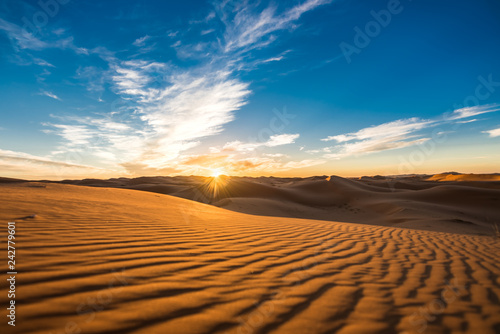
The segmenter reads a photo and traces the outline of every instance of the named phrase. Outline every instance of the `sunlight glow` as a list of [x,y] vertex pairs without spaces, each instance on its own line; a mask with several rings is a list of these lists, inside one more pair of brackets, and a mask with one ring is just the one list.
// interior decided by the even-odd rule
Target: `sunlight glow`
[[224,173],[224,171],[223,171],[219,168],[215,169],[213,169],[210,176],[213,177],[217,178],[218,177]]
[[205,182],[201,186],[197,188],[205,198],[205,203],[213,203],[224,198],[229,197],[227,186],[229,182],[229,177],[224,175],[224,170],[217,168],[219,169],[211,169],[211,176],[206,178]]

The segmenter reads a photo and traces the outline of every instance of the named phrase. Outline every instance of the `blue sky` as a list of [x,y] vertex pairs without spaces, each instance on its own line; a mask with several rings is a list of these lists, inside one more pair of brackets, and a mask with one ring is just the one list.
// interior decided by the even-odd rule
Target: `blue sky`
[[68,0],[4,1],[0,1],[0,170],[2,176],[52,179],[149,175],[210,174],[299,176],[331,174],[354,176],[380,174],[432,173],[454,170],[462,172],[500,172],[500,4],[497,0],[463,1],[350,1],[346,0],[258,1],[72,1]]

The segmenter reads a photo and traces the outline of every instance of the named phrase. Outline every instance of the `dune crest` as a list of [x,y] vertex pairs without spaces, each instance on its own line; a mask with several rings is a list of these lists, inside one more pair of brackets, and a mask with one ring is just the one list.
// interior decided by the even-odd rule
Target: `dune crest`
[[442,174],[437,174],[430,177],[426,180],[433,181],[500,181],[500,174],[471,174],[449,173],[444,173]]
[[[67,180],[62,183],[103,187],[113,187],[139,190],[171,195],[213,205],[238,212],[266,216],[297,218],[404,227],[433,231],[466,233],[481,235],[491,235],[495,223],[500,223],[500,181],[474,181],[477,177],[456,181],[429,181],[429,175],[396,176],[392,177],[376,176],[357,179],[348,179],[332,175],[305,178],[249,177],[232,177],[222,176],[218,178],[188,176],[166,177],[143,177],[132,179],[123,178],[106,180]],[[493,179],[499,175],[478,175],[479,179]],[[436,179],[442,178],[437,174]]]

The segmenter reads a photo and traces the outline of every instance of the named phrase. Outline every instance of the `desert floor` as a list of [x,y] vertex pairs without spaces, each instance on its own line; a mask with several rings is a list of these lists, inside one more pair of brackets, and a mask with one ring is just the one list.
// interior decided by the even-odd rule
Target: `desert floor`
[[[209,205],[183,198],[147,191],[39,182],[2,183],[0,189],[2,244],[6,241],[7,222],[16,220],[16,329],[7,325],[4,306],[8,304],[6,280],[2,280],[0,300],[4,314],[0,327],[2,333],[396,333],[500,333],[500,239],[494,236],[488,225],[499,218],[499,192],[496,185],[448,184],[429,187],[405,181],[392,189],[376,178],[357,182],[338,178],[297,183],[293,181],[273,181],[273,194],[262,196],[262,181],[250,190],[240,190],[250,181],[243,179],[220,185],[214,193],[231,192],[231,196],[213,195]],[[321,220],[291,218],[291,216],[314,215]],[[346,222],[332,221],[342,216]],[[245,197],[236,191],[250,192]]]

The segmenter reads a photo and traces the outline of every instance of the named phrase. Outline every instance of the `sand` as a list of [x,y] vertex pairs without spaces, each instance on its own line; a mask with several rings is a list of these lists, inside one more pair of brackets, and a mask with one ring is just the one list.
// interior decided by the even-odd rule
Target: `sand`
[[[431,231],[398,227],[317,220],[249,215],[173,196],[142,191],[45,183],[5,183],[0,186],[1,219],[4,223],[3,240],[5,235],[7,221],[17,221],[17,333],[458,333],[500,333],[500,243],[497,237]],[[448,199],[455,189],[433,187],[414,191],[403,190],[384,192],[369,183],[381,180],[358,181],[353,193],[330,194],[328,183],[311,201],[322,200],[327,204],[347,201],[353,206],[359,202],[377,206],[382,215],[389,215],[395,204],[381,200],[401,198],[400,208],[435,202],[438,208],[479,214],[486,207],[498,214],[480,199],[469,205],[474,196],[497,196],[496,190],[463,186],[460,190],[469,195],[460,202],[460,195]],[[283,198],[278,196],[260,197],[255,200],[280,202],[284,205],[300,200],[309,187],[327,180],[310,180],[295,190],[297,197]],[[1,284],[0,305],[7,305],[6,284]],[[354,181],[333,178],[335,185],[343,184],[347,190]],[[11,333],[4,316],[0,329],[2,333]],[[366,196],[358,199],[350,197],[360,193],[359,187],[365,187]],[[311,207],[311,203],[302,203],[303,207]]]
[[[425,175],[386,177],[379,176],[349,179],[333,176],[319,176],[306,178],[246,177],[221,177],[217,179],[200,177],[143,177],[132,179],[125,178],[105,180],[88,179],[84,180],[68,180],[63,183],[103,187],[114,187],[147,191],[189,199],[238,212],[256,215],[348,222],[366,224],[401,227],[444,232],[456,232],[480,235],[491,235],[492,225],[496,223],[500,224],[500,182],[494,180],[499,175],[491,174],[485,175],[448,173],[431,176]],[[443,178],[449,181],[442,182]]]
[[427,179],[433,181],[500,181],[500,174],[470,174],[450,173],[444,173],[440,174],[433,175]]

